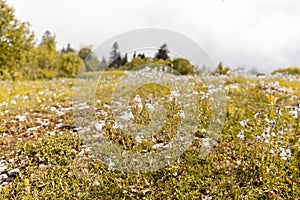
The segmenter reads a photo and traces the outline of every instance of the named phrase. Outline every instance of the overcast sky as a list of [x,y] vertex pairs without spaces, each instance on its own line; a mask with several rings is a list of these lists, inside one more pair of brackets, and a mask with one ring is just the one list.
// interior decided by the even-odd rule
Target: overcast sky
[[47,30],[55,33],[59,49],[69,43],[77,49],[82,45],[92,45],[96,47],[112,37],[123,32],[141,28],[160,28],[172,30],[185,35],[200,44],[215,63],[222,61],[224,65],[228,65],[232,67],[243,66],[248,69],[255,67],[262,71],[269,71],[275,68],[300,65],[300,0],[189,0],[185,1],[180,0],[65,0],[7,0],[8,4],[15,8],[15,14],[21,21],[29,21],[36,36],[40,39],[42,34]]

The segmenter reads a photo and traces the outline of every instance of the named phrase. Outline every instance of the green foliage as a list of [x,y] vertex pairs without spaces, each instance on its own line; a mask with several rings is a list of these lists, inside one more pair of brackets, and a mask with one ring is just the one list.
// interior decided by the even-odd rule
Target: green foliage
[[92,51],[91,47],[84,47],[79,50],[78,55],[82,60],[84,62],[86,71],[88,72],[95,71],[99,71],[101,67],[101,64],[98,59],[94,52]]
[[181,74],[183,75],[192,74],[194,73],[194,67],[189,61],[189,60],[182,58],[177,58],[172,61],[172,67]]
[[27,52],[28,53],[25,64],[21,70],[23,73],[25,78],[34,79],[51,79],[57,76],[58,75],[59,55],[59,54],[56,49],[56,45],[55,36],[51,35],[50,31],[46,31],[44,35],[42,36],[42,40],[40,44],[36,47]]
[[32,48],[34,44],[33,39],[34,41],[34,34],[30,31],[28,23],[21,22],[15,18],[14,13],[14,9],[8,6],[5,0],[0,0],[0,11],[1,9],[0,25],[0,79],[15,79],[21,76],[21,73],[14,73],[21,69],[26,59],[27,54]]
[[37,57],[36,55],[37,64],[36,68],[37,67],[41,69],[56,70],[57,68],[59,55],[57,51],[56,52],[56,47],[55,36],[52,36],[50,32],[48,31],[47,30],[43,36],[41,44],[37,47],[36,51]]
[[128,62],[127,53],[122,57],[120,52],[119,45],[117,42],[115,42],[112,47],[112,49],[110,53],[109,60],[108,68],[118,69],[119,68],[122,66],[123,66]]
[[[222,77],[210,77],[220,79],[226,84],[228,103],[226,114],[226,122],[215,144],[206,156],[201,156],[200,150],[204,143],[203,137],[208,136],[206,131],[210,121],[209,116],[211,105],[210,99],[203,96],[209,90],[197,82],[200,78],[196,76],[194,85],[191,89],[198,92],[200,114],[199,119],[200,132],[195,135],[195,139],[184,154],[167,166],[154,172],[138,174],[121,172],[116,170],[109,170],[107,165],[85,153],[79,139],[80,134],[72,133],[73,121],[72,112],[66,112],[61,115],[61,111],[71,107],[72,103],[72,79],[62,79],[47,81],[8,81],[0,85],[0,104],[7,100],[9,104],[0,106],[0,156],[7,160],[15,160],[9,164],[8,169],[19,168],[21,172],[11,185],[5,186],[0,192],[1,199],[298,199],[300,195],[300,175],[299,110],[297,119],[290,114],[291,107],[300,102],[299,80],[294,80],[275,77],[269,79],[255,78],[251,79],[240,76],[236,78]],[[95,114],[107,121],[102,133],[118,145],[132,134],[124,133],[125,137],[118,137],[111,126],[112,114],[103,101],[95,105]],[[97,89],[95,96],[107,98],[123,75],[124,71],[111,71],[103,73],[101,80],[104,84]],[[148,84],[143,88],[137,89],[131,99],[138,93],[142,99],[143,106],[150,93],[154,93],[153,97],[168,94],[168,90],[160,85]],[[129,141],[134,146],[126,146],[127,151],[143,149],[144,138],[140,144],[133,139]],[[164,107],[167,112],[176,112],[174,105],[169,104]],[[270,136],[256,138],[271,126]],[[153,138],[159,139],[165,142],[167,134],[160,133]],[[16,105],[10,104],[10,100],[15,98],[17,94],[21,94]],[[289,148],[291,155],[283,157],[282,150]],[[19,121],[15,115],[24,115],[27,120]],[[87,76],[97,76],[96,72],[88,72]],[[28,100],[22,100],[22,95],[30,95]],[[279,81],[279,88],[274,87],[274,81]],[[27,130],[38,126],[42,126],[39,130]],[[55,131],[55,135],[51,136],[47,135],[49,131]],[[246,126],[240,125],[242,120],[247,120]],[[51,111],[49,107],[54,107],[60,111]],[[283,134],[279,133],[280,127],[284,127]],[[262,112],[259,116],[253,117],[258,111]],[[243,132],[243,138],[238,137],[239,132]],[[37,120],[48,123],[43,126]],[[134,113],[138,109],[132,105]],[[9,135],[2,138],[3,132]],[[79,84],[88,84],[85,80]],[[148,116],[140,114],[141,118]],[[267,121],[265,115],[269,116]]]
[[84,64],[80,58],[74,53],[62,53],[60,58],[59,60],[59,64],[58,69],[61,77],[76,77],[77,74],[80,69],[83,65]]
[[217,75],[223,75],[227,74],[230,70],[230,68],[229,67],[225,67],[224,69],[222,62],[220,62],[217,68],[212,74]]
[[137,58],[133,58],[131,61],[131,62],[128,63],[124,66],[119,69],[122,69],[131,70],[131,69],[141,66],[151,63],[150,59],[148,58],[143,59],[139,57],[135,57]]
[[169,51],[168,52],[168,48],[167,44],[163,44],[159,49],[155,56],[156,59],[160,59],[165,60],[169,59],[168,53]]
[[183,58],[177,58],[173,60],[169,59],[164,60],[162,59],[154,59],[147,57],[143,58],[139,57],[135,57],[129,62],[125,65],[120,68],[120,70],[131,70],[138,67],[147,65],[152,66],[166,66],[170,68],[171,69],[173,69],[182,75],[195,74],[195,66],[192,65],[187,59]]
[[281,68],[272,72],[272,74],[278,74],[276,73],[287,74],[296,75],[300,75],[300,67],[290,67],[286,68]]

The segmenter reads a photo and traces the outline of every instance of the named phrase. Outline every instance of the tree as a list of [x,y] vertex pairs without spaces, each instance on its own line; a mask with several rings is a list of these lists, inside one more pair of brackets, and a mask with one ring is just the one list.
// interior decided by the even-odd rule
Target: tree
[[288,67],[286,68],[280,68],[272,72],[272,74],[276,74],[278,73],[285,74],[300,75],[300,67]]
[[181,74],[183,75],[192,74],[194,73],[194,67],[189,61],[189,60],[182,58],[177,58],[172,61],[172,67]]
[[50,31],[46,31],[42,37],[40,44],[35,48],[28,52],[28,58],[26,64],[24,68],[24,73],[26,77],[33,79],[51,79],[58,75],[59,58],[59,54],[56,49],[56,45],[55,36],[51,34],[51,32]]
[[50,31],[46,31],[42,37],[41,43],[40,44],[37,48],[37,67],[41,68],[42,69],[52,70],[56,70],[58,66],[58,61],[59,55],[56,49],[56,45],[55,36],[51,34],[51,32]]
[[224,69],[222,62],[220,62],[217,68],[213,73],[213,74],[217,75],[215,74],[223,75],[227,74],[230,70],[230,68],[229,67],[225,67]]
[[110,62],[112,62],[121,57],[121,56],[119,48],[119,44],[116,42],[115,42],[112,47],[112,52],[111,50],[110,55],[109,59],[110,57]]
[[77,74],[80,69],[83,65],[84,64],[82,60],[74,53],[70,52],[71,53],[62,53],[60,58],[59,61],[59,67],[58,65],[59,72],[59,76],[68,77],[76,77]]
[[122,59],[122,61],[121,65],[125,65],[128,61],[128,56],[126,52],[125,55]]
[[92,50],[91,47],[83,47],[79,50],[78,55],[81,58],[85,65],[86,71],[95,71],[99,69],[100,67],[100,63],[96,55]]
[[8,76],[6,78],[16,78],[23,72],[18,72],[23,66],[26,61],[26,57],[28,52],[33,48],[34,44],[34,34],[30,31],[28,23],[21,22],[15,18],[14,13],[14,9],[8,6],[5,0],[0,0],[0,8],[1,12],[0,23],[0,77]]
[[92,51],[93,50],[89,47],[83,47],[79,50],[78,55],[84,62],[87,58],[89,54],[90,55]]
[[121,66],[123,62],[119,48],[119,44],[116,42],[115,42],[112,47],[112,51],[110,52],[109,61],[109,66],[107,67],[112,67],[117,68]]
[[105,69],[107,66],[107,62],[105,57],[103,56],[101,61],[100,64],[99,68],[96,70],[98,71],[102,69]]
[[75,51],[76,50],[72,48],[70,43],[68,43],[67,46],[66,50],[65,48],[62,49],[62,53],[74,53]]
[[163,44],[159,49],[155,56],[156,60],[157,59],[167,60],[169,58],[168,54],[169,50],[168,52],[168,48],[167,44]]

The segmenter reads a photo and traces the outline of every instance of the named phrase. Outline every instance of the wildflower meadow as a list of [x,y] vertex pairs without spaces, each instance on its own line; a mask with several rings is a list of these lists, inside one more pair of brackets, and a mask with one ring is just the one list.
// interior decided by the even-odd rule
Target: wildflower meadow
[[[89,77],[94,74],[87,74],[85,79],[77,80],[67,78],[44,81],[2,81],[0,85],[1,89],[0,104],[1,123],[0,128],[0,195],[2,199],[298,199],[300,195],[300,159],[300,126],[300,102],[299,77],[290,75],[269,75],[262,77],[238,73],[205,77],[206,80],[218,79],[219,85],[208,85],[200,76],[176,76],[177,81],[184,80],[187,84],[186,90],[175,86],[170,89],[151,84],[137,89],[130,96],[127,104],[117,117],[113,115],[114,105],[124,104],[121,98],[115,98],[110,94],[119,89],[115,86],[123,75],[138,72],[108,71],[102,74],[101,82],[97,87],[94,102],[82,102],[76,109],[73,105],[74,85],[81,86],[89,84]],[[176,134],[176,130],[185,119],[189,119],[189,108],[192,101],[178,102],[182,96],[195,100],[198,114],[196,127],[189,134],[189,142],[185,149],[172,160],[165,156],[155,161],[159,167],[147,172],[156,163],[128,162],[125,167],[132,169],[137,166],[146,170],[138,172],[122,170],[125,164],[111,155],[112,148],[106,146],[101,155],[95,153],[96,144],[106,138],[126,151],[143,155],[150,153],[175,148],[169,142]],[[95,113],[95,123],[88,127],[75,126],[74,109],[79,110],[81,114],[90,109]],[[157,134],[152,134],[146,131],[138,131],[135,135],[121,130],[123,124],[130,121],[142,130],[142,126],[153,123]],[[220,105],[213,104],[214,91],[222,90],[224,94],[224,110],[219,109]],[[217,135],[210,128],[216,116],[222,127]],[[124,81],[121,86],[132,85],[136,83]],[[151,117],[156,116],[157,121],[151,121]],[[214,114],[214,108],[218,114],[223,116]]]

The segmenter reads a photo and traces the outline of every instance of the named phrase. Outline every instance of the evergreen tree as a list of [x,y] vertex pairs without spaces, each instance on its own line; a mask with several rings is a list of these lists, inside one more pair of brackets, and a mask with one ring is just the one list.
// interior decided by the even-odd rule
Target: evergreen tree
[[107,62],[105,57],[103,56],[101,61],[100,64],[99,68],[97,69],[98,71],[102,69],[105,69],[107,66]]
[[36,56],[37,60],[37,66],[42,69],[52,70],[56,70],[58,66],[58,61],[59,55],[56,49],[56,45],[55,36],[51,34],[51,32],[47,30],[42,37],[41,43],[40,44],[37,48],[37,53],[38,55]]
[[220,62],[217,68],[213,73],[213,74],[217,75],[215,74],[223,75],[227,74],[230,70],[230,68],[229,67],[225,67],[224,69],[222,62]]
[[110,53],[110,62],[112,62],[121,57],[120,51],[119,48],[119,44],[116,42],[115,42],[112,47],[112,51]]
[[109,63],[110,63],[108,67],[112,67],[117,68],[121,66],[123,61],[121,57],[121,54],[119,48],[119,44],[116,42],[115,42],[112,47],[112,51],[110,52]]
[[63,47],[62,52],[63,53],[74,53],[75,51],[71,46],[70,42],[69,44],[68,42],[67,47],[65,50]]
[[155,56],[156,60],[157,59],[167,60],[169,58],[168,53],[168,48],[167,44],[163,44],[159,49]]

